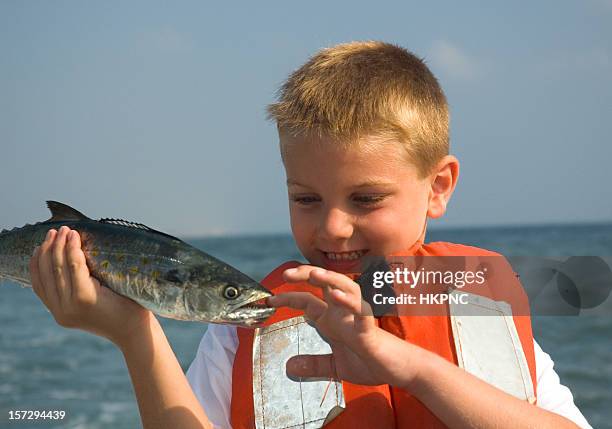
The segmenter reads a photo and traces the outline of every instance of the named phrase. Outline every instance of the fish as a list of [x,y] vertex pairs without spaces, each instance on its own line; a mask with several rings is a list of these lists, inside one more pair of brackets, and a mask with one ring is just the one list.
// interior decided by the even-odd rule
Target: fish
[[113,218],[91,219],[72,207],[56,201],[46,201],[52,217],[48,220],[0,232],[0,284],[2,279],[18,283],[24,286],[31,286],[29,263],[34,249],[42,243],[50,229],[58,229],[64,225],[79,233],[90,275],[115,292],[131,299],[160,316],[179,320],[204,322],[249,327],[258,326],[276,310],[263,303],[271,294],[265,287],[233,267],[177,238],[139,223]]

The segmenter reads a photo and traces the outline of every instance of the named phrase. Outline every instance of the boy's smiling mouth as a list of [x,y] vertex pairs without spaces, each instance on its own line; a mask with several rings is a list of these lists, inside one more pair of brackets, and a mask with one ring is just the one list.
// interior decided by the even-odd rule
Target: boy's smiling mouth
[[359,250],[340,252],[331,252],[320,250],[320,251],[323,256],[323,268],[333,271],[347,273],[359,270],[362,256],[363,257],[370,249],[361,249]]
[[362,250],[351,251],[343,252],[330,252],[322,251],[327,259],[334,261],[353,261],[358,259],[362,256],[369,250],[364,249]]

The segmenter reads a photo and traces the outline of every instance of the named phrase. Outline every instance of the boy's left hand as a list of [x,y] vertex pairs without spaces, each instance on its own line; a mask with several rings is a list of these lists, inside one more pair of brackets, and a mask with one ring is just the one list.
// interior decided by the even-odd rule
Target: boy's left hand
[[323,289],[323,300],[307,292],[288,292],[268,298],[268,303],[275,307],[285,306],[304,311],[307,318],[313,321],[318,331],[330,344],[333,355],[304,355],[291,358],[287,364],[287,372],[293,376],[334,378],[358,384],[369,385],[389,384],[409,386],[416,377],[417,369],[415,355],[424,350],[404,341],[377,327],[370,306],[362,299],[360,286],[345,275],[313,266],[304,265],[284,272],[284,278],[287,282],[296,283],[305,281]]

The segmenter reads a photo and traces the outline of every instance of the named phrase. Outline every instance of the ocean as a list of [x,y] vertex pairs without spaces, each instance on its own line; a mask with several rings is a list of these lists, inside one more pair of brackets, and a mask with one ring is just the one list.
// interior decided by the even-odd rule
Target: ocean
[[[31,290],[5,283],[0,289],[0,428],[28,428],[32,427],[86,429],[112,428],[123,429],[141,427],[137,405],[122,355],[110,342],[86,333],[59,327]],[[541,316],[533,318],[534,336],[543,349],[551,355],[562,383],[572,390],[576,404],[594,428],[612,428],[612,313],[595,316]],[[494,250],[508,256],[518,255],[559,256],[582,255],[612,256],[612,225],[575,225],[431,230],[426,241],[447,241],[472,245]],[[292,259],[302,259],[289,235],[266,235],[237,237],[186,239],[193,245],[229,263],[258,280],[282,262]],[[163,327],[182,366],[185,371],[194,357],[199,342],[206,328],[204,324],[161,319]],[[63,410],[67,417],[59,423],[50,421],[20,422],[8,420],[10,410]]]

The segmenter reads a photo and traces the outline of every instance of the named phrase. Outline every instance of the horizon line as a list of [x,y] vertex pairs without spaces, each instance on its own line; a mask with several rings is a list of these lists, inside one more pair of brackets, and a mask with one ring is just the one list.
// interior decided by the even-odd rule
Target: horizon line
[[[560,221],[545,223],[532,223],[516,224],[512,223],[504,224],[468,225],[436,226],[428,227],[428,232],[437,231],[485,230],[494,229],[520,229],[524,228],[529,229],[549,227],[578,227],[601,226],[608,226],[612,227],[612,220],[608,221],[584,221],[564,222]],[[199,239],[236,238],[284,236],[292,236],[291,230],[283,231],[245,232],[210,233],[194,234],[176,234],[183,239]]]

